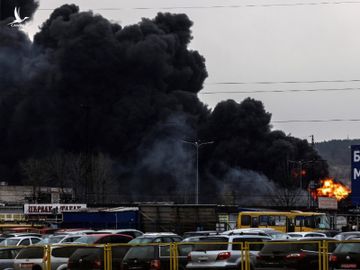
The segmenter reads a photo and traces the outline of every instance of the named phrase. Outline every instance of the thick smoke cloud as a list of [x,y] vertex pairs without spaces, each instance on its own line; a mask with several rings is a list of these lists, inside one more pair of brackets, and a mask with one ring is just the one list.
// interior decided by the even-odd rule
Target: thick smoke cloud
[[[76,5],[63,5],[52,13],[31,42],[21,31],[7,27],[0,30],[0,88],[1,92],[0,107],[0,177],[14,184],[24,177],[18,165],[29,158],[43,160],[59,152],[87,156],[101,152],[113,158],[113,173],[120,189],[112,191],[124,200],[174,200],[178,202],[193,202],[195,194],[194,185],[196,173],[196,149],[183,141],[213,141],[215,143],[199,148],[199,167],[201,202],[223,201],[221,185],[225,179],[231,179],[230,183],[251,178],[256,174],[244,174],[239,178],[229,177],[231,169],[252,171],[284,186],[289,185],[289,173],[288,160],[304,160],[321,159],[305,141],[290,137],[279,131],[272,131],[270,123],[271,117],[261,102],[248,98],[239,104],[234,101],[220,102],[212,112],[197,97],[207,76],[204,58],[199,53],[188,48],[191,38],[191,20],[184,14],[159,13],[154,19],[143,19],[137,24],[123,27],[91,12],[80,12]],[[313,170],[311,177],[319,177],[327,173],[325,166],[323,171]],[[33,8],[27,7],[33,12],[37,3],[29,1]]]

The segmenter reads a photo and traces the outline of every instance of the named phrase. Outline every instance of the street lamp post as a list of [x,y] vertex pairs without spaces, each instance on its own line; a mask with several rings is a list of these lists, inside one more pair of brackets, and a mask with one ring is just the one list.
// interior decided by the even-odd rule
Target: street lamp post
[[305,161],[301,160],[297,161],[288,160],[288,162],[297,164],[299,169],[299,181],[300,189],[304,188],[303,187],[302,179],[303,173],[303,165],[319,162],[323,162],[326,160],[315,160]]
[[193,145],[196,149],[196,178],[195,193],[196,197],[195,200],[195,204],[199,204],[199,165],[199,149],[201,146],[214,143],[214,141],[204,142],[195,141],[193,142],[184,140],[183,142],[186,143]]

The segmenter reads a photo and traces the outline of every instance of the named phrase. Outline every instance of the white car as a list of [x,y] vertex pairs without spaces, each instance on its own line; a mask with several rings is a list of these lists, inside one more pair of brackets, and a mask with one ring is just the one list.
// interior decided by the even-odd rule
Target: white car
[[290,232],[292,233],[288,233],[286,234],[290,236],[290,238],[295,239],[303,238],[308,237],[327,237],[326,234],[317,232]]
[[25,236],[21,237],[10,237],[0,242],[0,246],[26,246],[35,244],[41,241],[42,239],[43,238],[32,236]]

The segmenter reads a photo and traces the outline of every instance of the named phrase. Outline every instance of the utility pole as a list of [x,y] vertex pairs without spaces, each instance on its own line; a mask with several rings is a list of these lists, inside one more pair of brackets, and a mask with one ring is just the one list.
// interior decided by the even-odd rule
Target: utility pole
[[90,114],[91,106],[87,104],[80,104],[80,108],[84,109],[85,115],[85,128],[84,132],[85,144],[85,200],[87,204],[89,201],[89,194],[94,190],[90,189],[90,185],[92,188],[92,180],[93,182],[92,175],[92,154],[90,150],[90,141],[89,126]]
[[315,145],[314,140],[314,135],[310,135],[309,137],[311,137],[311,145],[313,149]]
[[196,149],[196,175],[195,192],[195,204],[199,204],[199,165],[199,148],[204,145],[212,144],[215,142],[213,141],[204,142],[196,141],[193,142],[189,141],[185,141],[185,140],[182,142],[187,143],[193,145]]

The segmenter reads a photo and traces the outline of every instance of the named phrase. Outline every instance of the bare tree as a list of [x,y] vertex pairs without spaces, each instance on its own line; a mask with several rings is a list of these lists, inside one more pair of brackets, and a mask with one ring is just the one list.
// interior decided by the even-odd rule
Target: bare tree
[[113,162],[109,156],[100,153],[97,155],[92,155],[92,164],[91,168],[92,168],[93,189],[95,192],[95,196],[96,202],[104,203],[118,197],[116,193],[117,187],[116,183],[114,180],[112,169],[113,165]]
[[276,188],[271,190],[271,203],[275,206],[279,206],[289,208],[293,208],[301,206],[306,206],[307,204],[307,197],[308,197],[305,191],[299,188],[280,187],[276,187]]
[[34,159],[35,158],[32,158],[20,163],[20,166],[24,175],[26,176],[26,179],[22,182],[25,184],[29,185],[33,187],[33,201],[36,202],[39,196],[40,192],[39,190],[41,186],[42,186],[46,185],[49,179],[50,174],[49,173],[49,169],[46,163],[42,160]]

